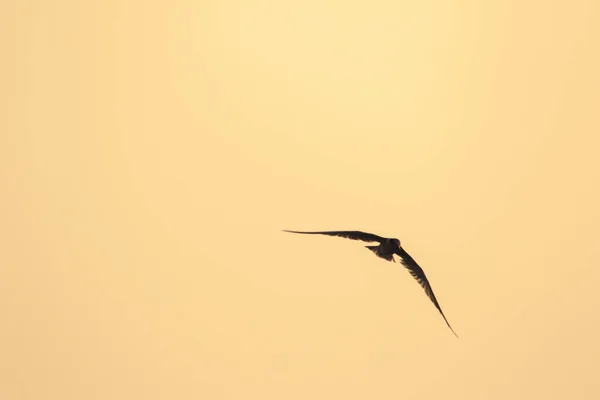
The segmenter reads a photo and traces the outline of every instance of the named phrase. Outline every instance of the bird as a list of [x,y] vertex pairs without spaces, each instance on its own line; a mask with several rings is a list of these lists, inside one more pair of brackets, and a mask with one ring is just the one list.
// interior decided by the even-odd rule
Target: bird
[[371,243],[378,241],[379,245],[364,246],[370,250],[377,256],[383,259],[391,262],[395,262],[394,255],[400,256],[400,262],[409,272],[412,276],[421,286],[429,298],[440,313],[453,334],[458,338],[458,336],[448,321],[441,308],[438,302],[431,286],[423,270],[417,263],[403,248],[399,239],[395,238],[386,238],[373,234],[360,231],[303,231],[283,230],[284,232],[300,234],[323,235],[334,236]]

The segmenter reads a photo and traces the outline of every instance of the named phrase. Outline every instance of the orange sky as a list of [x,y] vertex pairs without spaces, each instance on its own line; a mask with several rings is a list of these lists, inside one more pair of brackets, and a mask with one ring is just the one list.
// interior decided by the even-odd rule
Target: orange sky
[[[23,0],[2,5],[0,39],[5,54],[1,77],[3,117],[0,121],[1,244],[0,316],[0,398],[8,400],[175,399],[579,399],[600,399],[600,299],[595,288],[599,278],[600,95],[600,5],[595,1],[546,2],[334,1],[240,1],[100,2]],[[281,229],[310,230],[358,229],[398,238],[425,270],[448,319],[460,337],[457,341],[414,279],[400,266],[376,258],[359,243],[335,238],[284,234]]]

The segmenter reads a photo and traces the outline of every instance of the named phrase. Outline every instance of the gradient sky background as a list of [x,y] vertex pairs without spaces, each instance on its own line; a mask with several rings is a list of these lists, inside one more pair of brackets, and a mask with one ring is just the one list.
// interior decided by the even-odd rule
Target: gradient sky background
[[[0,398],[8,400],[179,399],[600,399],[599,239],[600,235],[600,4],[595,0],[559,2],[535,1],[241,1],[12,1],[0,5],[0,39],[3,49],[0,136],[1,223],[0,280]],[[281,229],[312,230],[359,229],[397,238],[426,271],[444,311],[461,339],[455,338],[419,286],[400,265],[378,260],[359,243],[335,238],[284,234]]]

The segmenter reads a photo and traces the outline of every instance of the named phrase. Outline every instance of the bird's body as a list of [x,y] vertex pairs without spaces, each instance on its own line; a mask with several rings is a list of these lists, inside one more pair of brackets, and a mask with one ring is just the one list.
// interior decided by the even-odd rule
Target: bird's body
[[396,254],[396,250],[398,249],[399,243],[398,239],[386,239],[376,246],[364,246],[372,251],[377,256],[388,261],[395,262],[393,255]]
[[388,261],[395,262],[393,255],[395,253],[390,253],[387,249],[383,248],[380,244],[376,246],[364,246],[373,252],[374,254],[383,259]]
[[386,238],[376,235],[359,231],[314,231],[312,232],[283,230],[286,232],[304,234],[317,234],[342,237],[353,240],[358,240],[366,242],[379,242],[378,245],[365,246],[380,258],[395,263],[394,254],[399,255],[401,263],[411,274],[423,288],[430,299],[443,317],[450,330],[458,337],[446,318],[434,294],[430,284],[423,270],[409,254],[403,249],[399,240],[395,238]]

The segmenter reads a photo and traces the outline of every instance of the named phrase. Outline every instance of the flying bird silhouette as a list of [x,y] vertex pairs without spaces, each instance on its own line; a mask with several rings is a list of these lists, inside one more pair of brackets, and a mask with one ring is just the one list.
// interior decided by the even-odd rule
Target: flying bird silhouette
[[379,245],[369,246],[365,246],[379,257],[395,263],[394,254],[399,255],[401,263],[417,281],[422,287],[429,298],[438,310],[444,319],[447,325],[458,339],[458,336],[449,323],[444,314],[437,300],[429,282],[423,270],[409,254],[403,249],[399,240],[395,238],[386,238],[376,235],[359,231],[312,231],[314,232],[284,230],[284,232],[303,234],[316,234],[341,237],[353,240],[359,240],[365,242],[379,242]]

